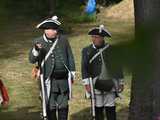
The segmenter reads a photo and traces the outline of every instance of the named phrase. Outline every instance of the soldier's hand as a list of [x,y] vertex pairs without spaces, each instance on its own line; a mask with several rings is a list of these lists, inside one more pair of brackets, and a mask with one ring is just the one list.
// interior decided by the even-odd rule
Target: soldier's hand
[[91,91],[91,89],[90,85],[85,85],[85,88],[88,93],[92,92]]
[[36,43],[35,46],[35,48],[38,52],[41,48],[42,50],[42,44],[40,43]]
[[124,88],[124,84],[120,84],[119,87],[118,91],[121,92],[123,92]]

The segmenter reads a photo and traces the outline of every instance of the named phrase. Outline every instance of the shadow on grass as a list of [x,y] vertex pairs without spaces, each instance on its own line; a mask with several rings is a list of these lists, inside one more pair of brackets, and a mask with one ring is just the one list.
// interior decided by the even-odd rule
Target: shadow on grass
[[[82,120],[83,117],[83,120],[93,120],[91,119],[90,108],[86,108],[78,112],[73,114],[70,116],[70,120]],[[128,118],[128,107],[127,107],[120,109],[117,113],[117,120],[127,120]]]
[[0,119],[3,120],[40,120],[40,112],[30,112],[30,109],[32,109],[32,107],[23,107],[25,108],[21,108],[15,111],[5,112],[0,112]]
[[[2,29],[4,30],[0,29],[1,30],[2,30],[0,34],[1,38],[0,43],[0,50],[1,48],[0,54],[0,58],[3,59],[8,59],[19,56],[27,53],[25,52],[28,51],[30,48],[32,44],[33,39],[37,37],[35,36],[38,36],[37,30],[33,29],[34,23],[30,22],[30,21],[28,22],[24,21],[26,22],[22,23],[18,21],[19,22],[13,22],[8,25],[7,25]],[[5,22],[4,24],[6,24]]]
[[70,116],[70,120],[82,120],[83,117],[83,120],[91,120],[90,108],[86,108],[78,112],[73,114]]
[[117,4],[123,1],[124,0],[99,0],[97,3],[103,6],[107,6],[105,7],[115,4]]

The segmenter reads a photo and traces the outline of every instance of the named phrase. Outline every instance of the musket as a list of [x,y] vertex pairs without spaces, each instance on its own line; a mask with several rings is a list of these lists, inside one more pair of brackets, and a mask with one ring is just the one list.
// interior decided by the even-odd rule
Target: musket
[[46,96],[45,83],[43,74],[42,72],[40,76],[41,90],[42,104],[42,116],[41,116],[43,120],[47,120],[47,105]]
[[49,98],[51,86],[50,83],[51,83],[50,78],[49,76],[47,79],[44,79],[44,74],[42,70],[44,66],[45,59],[44,59],[41,64],[40,73],[40,82],[41,90],[42,104],[42,116],[41,116],[43,120],[48,120],[47,111],[48,102],[49,100],[48,101]]
[[93,82],[92,78],[89,78],[89,80],[91,91],[91,108],[92,112],[91,110],[92,116],[92,120],[95,120],[95,95]]
[[48,119],[47,112],[47,107],[50,91],[50,78],[48,77],[45,81],[44,76],[44,74],[42,70],[44,66],[45,62],[45,60],[46,62],[48,58],[54,49],[57,43],[58,39],[58,37],[48,52],[45,56],[40,65],[41,66],[40,71],[40,84],[41,82],[40,86],[41,84],[41,89],[42,103],[42,118],[43,120],[47,120]]

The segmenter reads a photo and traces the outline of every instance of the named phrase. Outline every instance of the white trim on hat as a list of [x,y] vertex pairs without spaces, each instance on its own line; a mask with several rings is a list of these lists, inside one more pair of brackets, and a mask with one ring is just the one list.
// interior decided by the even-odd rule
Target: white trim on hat
[[109,34],[111,37],[112,35],[111,34],[107,29],[103,28],[103,30]]
[[38,28],[45,23],[50,22],[52,22],[58,25],[61,25],[61,23],[62,22],[58,21],[58,17],[57,16],[53,16],[53,17],[45,20],[36,26],[36,28]]
[[100,34],[102,31],[106,31],[104,32],[108,33],[108,35],[112,36],[110,32],[106,29],[105,30],[104,25],[100,25],[99,27],[95,27],[89,30],[89,32],[90,32],[95,29],[98,29],[99,31]]
[[111,36],[112,36],[110,32],[106,29],[105,28],[103,24],[99,26],[99,33],[100,33],[104,30],[106,32]]

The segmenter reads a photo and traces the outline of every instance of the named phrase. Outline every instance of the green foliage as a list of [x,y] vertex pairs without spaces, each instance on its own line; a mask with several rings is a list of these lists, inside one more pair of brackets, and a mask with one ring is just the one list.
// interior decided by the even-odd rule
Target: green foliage
[[98,0],[97,3],[103,6],[107,6],[121,2],[123,0]]
[[[13,17],[13,16],[17,18],[26,18],[26,17],[30,18],[34,18],[34,19],[38,18],[43,18],[47,16],[49,16],[49,5],[47,0],[46,1],[42,0],[19,0],[13,1],[7,0],[4,0],[0,1],[0,15],[3,16],[5,15]],[[89,16],[85,14],[83,9],[81,9],[81,4],[79,0],[67,0],[67,2],[64,0],[56,0],[56,4],[55,13],[56,15],[60,16],[66,20],[64,21],[73,22],[90,22],[95,21],[96,18],[95,15]]]
[[46,2],[42,0],[29,0],[31,1],[25,0],[18,0],[14,1],[8,0],[3,1],[5,0],[1,1],[0,2],[0,7],[1,5],[0,11],[1,15],[4,14],[10,16],[30,16],[30,17],[34,15],[34,18],[36,17],[35,15],[43,15],[47,13],[47,2]]
[[61,21],[66,21],[64,22],[68,24],[62,24],[62,26],[66,33],[67,32],[71,32],[72,30],[72,28],[73,22],[75,26],[75,23],[94,22],[96,21],[96,14],[90,15],[86,15],[88,14],[84,13],[84,6],[82,6],[79,0],[68,0],[67,2],[64,0],[59,1],[57,0],[56,11],[55,10],[56,15],[60,16]]
[[86,22],[84,23],[89,22],[96,22],[96,14],[89,15],[85,14],[83,14],[79,16],[74,16],[73,19],[74,23],[75,22],[81,23]]
[[62,0],[58,2],[57,5],[56,9],[57,9],[56,13],[60,16],[61,16],[65,17],[68,21],[76,23],[91,22],[97,21],[96,20],[96,14],[90,15],[86,15],[88,14],[84,13],[84,6],[82,6],[79,0],[68,0],[67,3],[63,0]]

